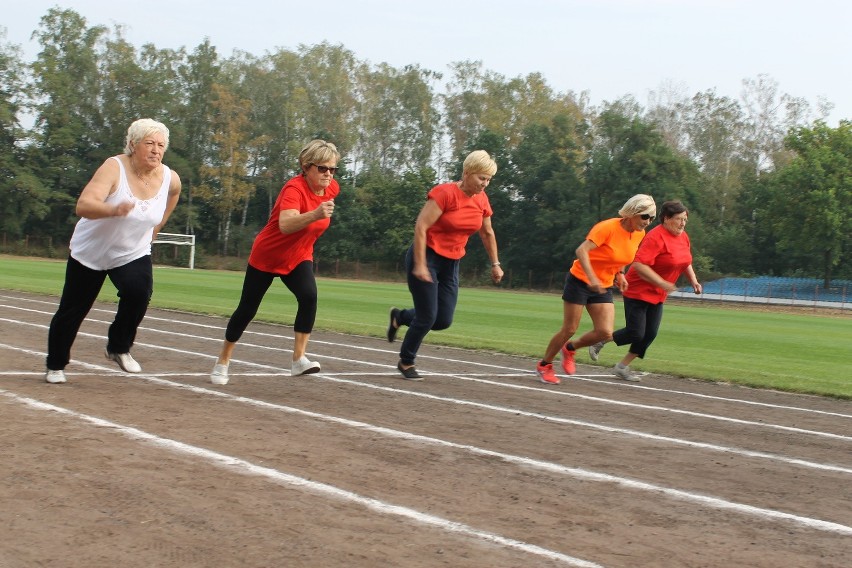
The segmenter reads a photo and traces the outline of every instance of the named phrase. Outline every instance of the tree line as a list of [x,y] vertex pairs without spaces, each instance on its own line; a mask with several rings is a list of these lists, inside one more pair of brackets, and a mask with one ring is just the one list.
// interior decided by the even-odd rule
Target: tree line
[[[502,262],[526,284],[567,268],[578,245],[595,221],[614,216],[629,196],[647,192],[659,202],[679,198],[689,209],[696,270],[704,274],[808,276],[825,279],[852,278],[852,123],[844,119],[834,128],[825,123],[832,104],[821,100],[814,104],[780,91],[777,83],[766,75],[744,80],[741,98],[733,99],[709,90],[689,96],[668,85],[653,93],[644,107],[630,95],[593,107],[586,92],[555,92],[538,72],[509,79],[473,61],[451,62],[445,75],[413,64],[400,68],[363,61],[343,46],[323,43],[257,55],[238,51],[224,58],[208,40],[192,48],[166,49],[128,44],[121,26],[91,25],[73,9],[51,8],[32,35],[41,49],[33,61],[24,61],[20,46],[7,43],[5,29],[0,28],[0,225],[6,236],[47,235],[60,244],[67,242],[75,222],[76,198],[100,162],[122,150],[128,124],[144,116],[165,122],[172,134],[165,162],[182,176],[185,192],[165,231],[195,234],[200,248],[213,255],[246,254],[255,234],[266,221],[283,182],[297,173],[297,152],[313,137],[335,142],[343,156],[337,177],[341,185],[334,222],[315,250],[323,261],[398,262],[411,242],[414,221],[429,188],[442,181],[459,178],[462,159],[473,149],[486,149],[500,166],[489,190]],[[481,268],[488,259],[473,238],[465,265]]]

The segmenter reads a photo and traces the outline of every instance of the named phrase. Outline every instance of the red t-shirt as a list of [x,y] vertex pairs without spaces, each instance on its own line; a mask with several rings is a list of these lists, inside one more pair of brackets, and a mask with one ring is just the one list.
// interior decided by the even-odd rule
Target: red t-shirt
[[[638,247],[645,234],[644,230],[630,232],[624,229],[621,223],[622,218],[612,218],[600,222],[593,226],[585,238],[595,244],[596,248],[589,251],[589,258],[594,272],[603,287],[609,287],[613,286],[615,274],[622,268],[632,262]],[[589,285],[590,280],[580,264],[579,260],[574,260],[570,273]]]
[[[674,235],[663,226],[659,225],[650,231],[642,242],[636,254],[634,261],[647,265],[665,280],[674,283],[692,262],[690,239],[685,231],[678,235]],[[658,305],[666,300],[668,292],[642,279],[637,271],[631,267],[626,275],[628,284],[628,288],[623,296]]]
[[465,253],[465,247],[470,236],[482,227],[483,219],[494,215],[487,196],[484,191],[469,197],[454,183],[445,183],[433,187],[428,194],[428,198],[434,200],[442,211],[441,217],[426,231],[427,246],[442,256],[452,259],[461,259]]
[[333,199],[339,194],[340,188],[336,180],[332,180],[322,196],[317,195],[310,189],[303,175],[299,175],[288,181],[284,186],[278,196],[268,222],[255,238],[248,262],[252,267],[262,271],[277,274],[289,274],[297,265],[306,260],[313,260],[313,248],[317,239],[329,226],[330,218],[321,219],[313,222],[303,229],[291,234],[283,234],[279,227],[279,217],[282,210],[297,210],[300,214],[314,210],[323,202]]

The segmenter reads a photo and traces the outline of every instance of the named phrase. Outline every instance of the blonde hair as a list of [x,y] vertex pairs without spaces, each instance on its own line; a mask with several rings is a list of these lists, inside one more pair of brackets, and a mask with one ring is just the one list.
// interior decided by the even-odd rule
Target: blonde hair
[[133,150],[132,145],[134,146],[146,137],[154,133],[158,133],[163,136],[165,143],[164,151],[168,148],[169,142],[169,130],[163,123],[147,118],[143,118],[135,121],[129,126],[126,137],[124,152],[127,156],[132,155]]
[[333,160],[336,164],[340,158],[340,154],[334,144],[320,139],[314,139],[304,146],[298,157],[300,167],[304,171],[309,168],[311,164],[321,164]]
[[485,150],[475,150],[466,157],[463,164],[463,173],[468,174],[478,174],[483,173],[492,176],[496,174],[497,168],[497,164]]
[[625,218],[640,214],[645,214],[656,215],[656,205],[652,196],[644,194],[638,194],[631,197],[618,212],[621,217]]

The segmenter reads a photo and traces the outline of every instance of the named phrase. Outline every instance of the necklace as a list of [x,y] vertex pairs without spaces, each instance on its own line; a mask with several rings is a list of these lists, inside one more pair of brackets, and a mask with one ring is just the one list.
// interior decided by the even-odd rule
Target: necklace
[[144,185],[147,190],[149,187],[149,182],[142,177],[139,173],[135,165],[131,162],[132,167],[134,172],[136,176]]
[[[150,198],[142,200],[133,196],[135,200],[139,205],[142,212],[146,212],[149,207],[153,201],[158,201],[160,194],[159,192]],[[136,168],[135,164],[131,163],[132,169],[137,178],[144,184],[146,191],[149,190],[149,182],[142,177]]]

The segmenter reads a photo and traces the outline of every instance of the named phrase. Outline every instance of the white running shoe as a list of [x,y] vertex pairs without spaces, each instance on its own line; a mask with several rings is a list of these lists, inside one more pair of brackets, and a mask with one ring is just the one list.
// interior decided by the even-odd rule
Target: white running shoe
[[66,377],[63,370],[52,370],[48,369],[45,376],[46,382],[52,384],[60,384],[66,382]]
[[641,380],[639,376],[631,372],[630,367],[628,366],[624,366],[620,363],[617,363],[614,367],[614,374],[619,378],[627,381],[636,382],[640,382]]
[[212,384],[219,385],[225,385],[229,382],[228,369],[228,364],[219,364],[217,363],[211,373],[210,378]]
[[292,362],[291,369],[291,376],[310,374],[320,372],[321,368],[320,363],[310,361],[306,356],[302,356],[299,360]]
[[138,373],[142,370],[140,365],[133,358],[129,353],[110,353],[109,351],[105,351],[106,358],[115,361],[123,371],[130,373]]
[[604,346],[604,342],[598,342],[588,348],[589,355],[592,361],[598,361],[600,352]]

